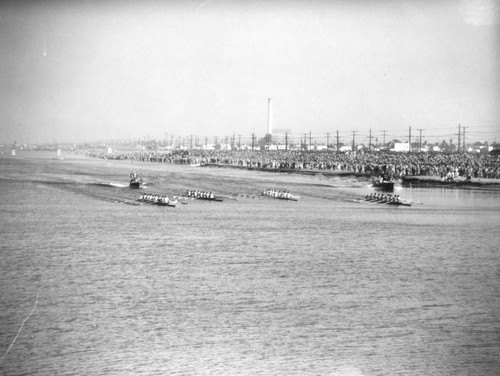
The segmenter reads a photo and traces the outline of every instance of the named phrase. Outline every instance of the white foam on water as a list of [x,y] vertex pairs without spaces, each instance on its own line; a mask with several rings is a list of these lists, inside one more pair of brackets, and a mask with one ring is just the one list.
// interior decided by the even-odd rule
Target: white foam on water
[[111,182],[107,184],[107,185],[115,187],[122,188],[128,187],[128,184],[119,183],[115,183]]

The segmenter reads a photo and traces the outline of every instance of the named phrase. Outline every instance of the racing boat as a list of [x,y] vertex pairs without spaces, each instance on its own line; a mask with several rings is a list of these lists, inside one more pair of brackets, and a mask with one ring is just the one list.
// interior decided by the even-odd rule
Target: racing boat
[[287,191],[283,190],[269,189],[261,191],[261,195],[263,196],[271,198],[278,199],[294,201],[298,201],[300,198],[300,196],[292,195]]
[[151,203],[156,204],[160,206],[176,207],[176,205],[178,202],[179,201],[174,201],[164,202],[159,201]]
[[168,199],[168,197],[163,195],[151,194],[144,194],[137,200],[139,201],[157,205],[162,206],[164,206],[175,207],[178,202],[177,200],[173,201]]
[[200,197],[193,197],[184,195],[179,197],[185,198],[201,200],[212,201],[222,202],[223,200],[223,198],[219,197],[204,197],[198,196]]
[[411,203],[403,201],[397,200],[389,200],[367,199],[366,198],[362,200],[365,202],[388,205],[401,206],[411,206]]
[[182,195],[180,197],[192,199],[204,200],[209,201],[215,201],[222,202],[224,198],[217,196],[216,196],[211,192],[204,191],[190,190],[186,190],[186,192]]

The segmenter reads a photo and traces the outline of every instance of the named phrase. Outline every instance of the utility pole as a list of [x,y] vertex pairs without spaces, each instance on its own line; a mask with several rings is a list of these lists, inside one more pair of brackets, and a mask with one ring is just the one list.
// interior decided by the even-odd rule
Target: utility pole
[[465,137],[465,131],[466,127],[464,126],[462,127],[463,131],[462,135],[463,143],[463,151],[465,154],[466,150]]
[[461,142],[461,126],[459,123],[458,128],[458,134],[455,134],[459,136],[458,137],[457,152],[461,151],[460,150]]
[[418,129],[419,131],[419,152],[423,151],[422,150],[422,131],[426,129]]
[[372,136],[371,128],[370,127],[369,138],[368,136],[369,140],[369,151],[371,152],[372,147],[371,146],[371,141],[373,137]]
[[311,145],[312,133],[310,130],[309,135],[309,150],[311,150]]
[[353,137],[352,146],[352,150],[354,153],[355,149],[355,136],[357,132],[356,131],[352,131]]
[[326,133],[327,137],[327,151],[329,147],[329,139],[330,133],[328,132]]
[[339,153],[339,132],[337,129],[336,134],[336,153]]
[[287,144],[288,146],[288,132],[286,132],[285,135],[285,151],[289,150],[288,149]]
[[383,133],[383,147],[385,150],[385,141],[386,133],[389,131],[385,130],[380,131]]
[[307,133],[304,133],[304,148],[307,148]]
[[255,136],[255,134],[253,131],[252,136],[252,151],[254,151]]
[[409,152],[413,151],[412,150],[411,141],[411,125],[409,128]]
[[238,149],[241,149],[241,135],[242,134],[238,135]]

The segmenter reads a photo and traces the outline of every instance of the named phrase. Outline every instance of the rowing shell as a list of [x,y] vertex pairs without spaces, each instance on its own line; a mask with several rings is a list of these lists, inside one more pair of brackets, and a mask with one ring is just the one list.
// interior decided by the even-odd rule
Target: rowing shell
[[364,202],[382,204],[386,205],[401,206],[411,206],[411,203],[407,202],[397,201],[394,202],[390,201],[385,201],[371,200],[363,199],[362,201]]
[[289,197],[282,197],[270,195],[265,194],[265,191],[262,191],[261,194],[261,196],[267,197],[269,198],[285,200],[294,201],[298,201],[300,198],[300,196],[296,196],[292,195]]
[[198,197],[180,196],[175,196],[184,199],[193,199],[209,201],[213,201],[222,202],[223,200],[223,198],[219,197],[210,198],[208,197]]
[[166,203],[164,202],[152,202],[154,205],[154,203],[160,206],[162,206],[175,207],[178,202],[179,201],[172,202],[170,201]]
[[176,207],[176,204],[178,204],[178,201],[170,201],[166,203],[164,202],[153,200],[138,199],[138,201],[157,205],[161,206]]

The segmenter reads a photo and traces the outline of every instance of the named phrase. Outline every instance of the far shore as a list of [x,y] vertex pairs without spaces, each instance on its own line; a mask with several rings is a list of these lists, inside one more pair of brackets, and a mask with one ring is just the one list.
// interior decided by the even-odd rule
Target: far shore
[[[307,169],[274,169],[224,164],[211,163],[199,166],[178,164],[172,165],[177,167],[196,168],[204,169],[205,168],[215,169],[217,168],[267,172],[272,173],[295,174],[317,176],[321,175],[326,177],[351,178],[355,178],[365,181],[370,181],[378,176],[375,174],[350,171]],[[440,176],[404,176],[397,180],[402,186],[421,187],[446,187],[469,188],[479,188],[500,189],[500,179],[486,178],[472,178],[469,182],[463,177],[456,178],[453,182],[446,182],[442,180]],[[85,161],[96,163],[100,161],[113,164],[113,160],[91,158],[85,157],[75,153],[65,153],[61,156],[57,156],[54,152],[21,152],[16,156],[12,156],[6,153],[1,153],[0,158],[4,159],[17,158],[31,158],[38,159],[57,160],[61,162],[81,162]],[[151,163],[151,162],[116,160],[117,164],[122,166],[131,165],[136,169],[140,166],[148,167],[161,168],[164,164]]]
[[[452,182],[445,182],[438,176],[430,176],[404,176],[400,179],[402,186],[425,186],[432,187],[430,186],[450,187],[454,186],[459,187],[477,187],[490,186],[500,187],[500,179],[484,178],[473,178],[468,182],[464,177],[455,178]],[[273,169],[221,164],[208,164],[203,166],[204,167],[226,168],[239,169],[280,173],[311,175],[319,175],[335,177],[352,177],[370,180],[378,176],[376,174],[368,173],[359,173],[351,171],[313,170],[299,169],[301,170],[291,169]]]

